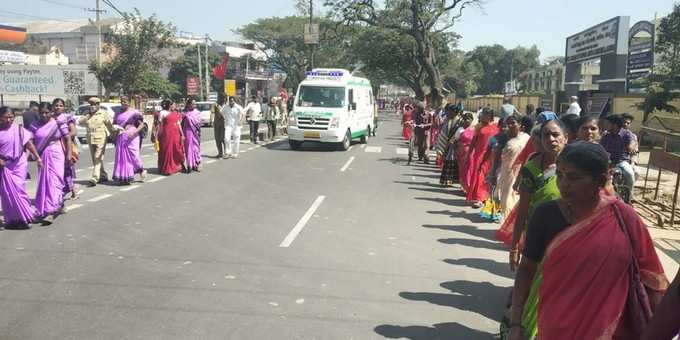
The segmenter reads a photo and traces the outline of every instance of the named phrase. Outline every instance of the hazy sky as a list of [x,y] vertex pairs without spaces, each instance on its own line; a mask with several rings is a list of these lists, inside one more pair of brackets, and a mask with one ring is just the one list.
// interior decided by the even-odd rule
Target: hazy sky
[[[453,29],[463,36],[459,46],[466,51],[478,45],[498,43],[510,48],[520,45],[525,46],[537,45],[542,53],[541,58],[564,54],[565,37],[615,16],[622,15],[631,16],[631,24],[639,20],[652,20],[656,11],[661,16],[670,12],[673,0],[485,0],[484,10],[473,8],[465,11],[463,17]],[[130,11],[136,6],[145,15],[157,14],[163,21],[171,21],[181,30],[203,35],[207,33],[214,39],[223,40],[239,38],[230,31],[261,17],[284,16],[294,14],[294,0],[199,0],[185,1],[153,0],[111,0],[121,11]],[[3,0],[0,9],[0,24],[51,19],[65,20],[90,16],[83,8],[95,6],[95,0]],[[115,12],[102,4],[107,11],[106,16],[113,16]],[[317,4],[323,1],[315,0]]]

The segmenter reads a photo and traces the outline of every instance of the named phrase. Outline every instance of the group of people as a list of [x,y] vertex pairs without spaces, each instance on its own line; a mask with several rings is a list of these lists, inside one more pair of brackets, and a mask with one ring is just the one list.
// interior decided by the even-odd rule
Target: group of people
[[[404,122],[414,120],[416,128],[405,127],[405,139],[414,130],[421,149],[428,149],[428,137],[436,136],[435,150],[440,161],[440,183],[448,188],[458,183],[466,200],[475,208],[482,208],[480,215],[501,222],[496,237],[509,246],[509,265],[516,275],[511,301],[501,332],[509,339],[670,339],[678,330],[678,318],[655,312],[669,285],[646,226],[632,206],[622,201],[612,185],[612,170],[618,168],[623,174],[626,186],[632,191],[635,175],[633,170],[638,140],[629,128],[633,116],[612,114],[605,117],[567,113],[561,115],[542,109],[521,115],[507,99],[498,114],[488,106],[476,114],[454,104],[445,105],[441,115],[426,112],[422,103],[404,105]],[[665,297],[670,301],[660,306],[679,304],[677,282]],[[439,118],[441,124],[431,124]]]
[[156,146],[158,153],[158,167],[160,174],[168,176],[182,171],[186,173],[200,172],[202,159],[201,148],[201,132],[202,120],[200,112],[195,108],[196,100],[191,97],[185,101],[183,110],[179,110],[176,103],[168,99],[161,101],[161,110],[154,116],[154,125],[151,137]]

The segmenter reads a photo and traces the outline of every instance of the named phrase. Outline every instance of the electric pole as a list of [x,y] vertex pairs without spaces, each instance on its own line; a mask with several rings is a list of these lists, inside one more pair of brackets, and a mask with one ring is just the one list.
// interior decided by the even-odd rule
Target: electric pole
[[[313,0],[309,1],[310,6],[309,10],[310,18],[309,24],[310,36],[313,30]],[[314,61],[315,45],[313,42],[311,45],[311,52],[310,67],[310,71],[313,70]]]
[[201,52],[201,48],[200,43],[196,43],[197,51],[198,63],[199,83],[199,98],[203,97],[203,86],[204,86],[203,82],[202,63]]
[[209,63],[209,49],[208,44],[209,40],[209,37],[206,33],[205,38],[205,48],[206,46],[205,53],[205,82],[206,96],[205,100],[208,100],[210,89],[210,79],[211,79],[209,71],[210,70]]
[[[96,20],[95,25],[97,29],[97,40],[96,61],[98,66],[101,66],[101,48],[102,44],[101,25],[100,14],[107,11],[100,9],[100,0],[96,0],[96,4],[95,9],[88,8],[87,11],[94,12],[96,16]],[[102,93],[102,83],[98,79],[98,90],[97,88],[98,95],[101,99]],[[87,51],[87,45],[85,45],[85,51]]]

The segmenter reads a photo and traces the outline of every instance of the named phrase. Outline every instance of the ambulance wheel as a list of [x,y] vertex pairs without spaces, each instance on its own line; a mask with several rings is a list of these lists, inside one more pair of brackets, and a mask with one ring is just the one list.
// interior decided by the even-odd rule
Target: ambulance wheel
[[340,144],[339,146],[342,151],[346,151],[350,148],[351,144],[351,133],[348,129],[343,140]]
[[363,144],[367,144],[369,136],[370,136],[371,130],[370,126],[367,126],[366,132],[360,139],[360,143]]

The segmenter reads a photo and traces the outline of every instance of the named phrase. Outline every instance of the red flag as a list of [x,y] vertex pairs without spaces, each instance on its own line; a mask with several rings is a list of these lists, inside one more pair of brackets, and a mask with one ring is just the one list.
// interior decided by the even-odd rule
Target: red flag
[[227,68],[229,61],[229,54],[226,54],[223,58],[222,63],[217,66],[213,69],[213,74],[216,78],[220,80],[224,80],[226,75]]

